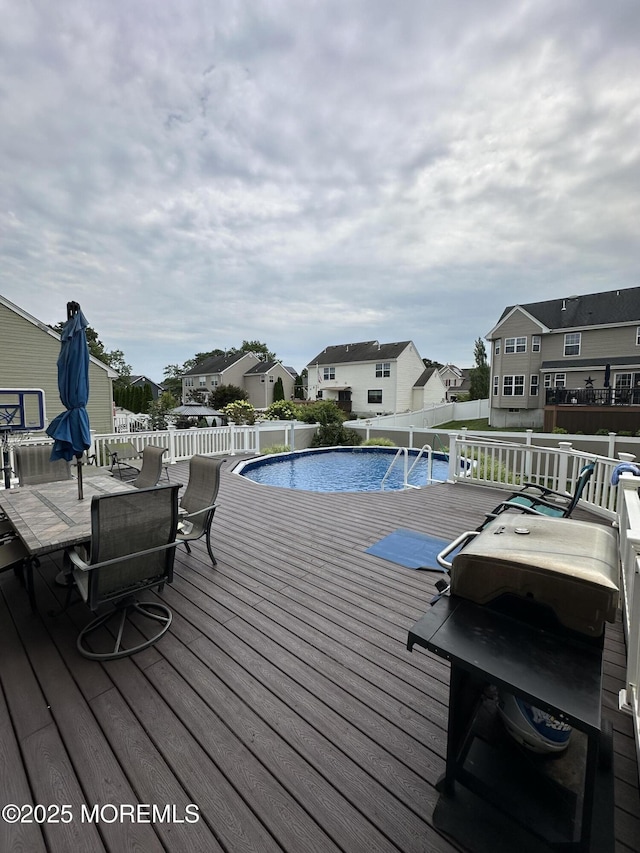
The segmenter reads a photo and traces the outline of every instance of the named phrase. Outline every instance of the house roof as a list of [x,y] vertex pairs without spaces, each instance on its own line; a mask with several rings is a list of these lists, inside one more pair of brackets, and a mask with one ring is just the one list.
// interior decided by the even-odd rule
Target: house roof
[[426,368],[414,384],[414,387],[424,387],[427,383],[431,377],[436,372],[436,368],[430,367],[431,368]]
[[410,345],[411,341],[381,344],[377,341],[367,341],[327,347],[313,359],[309,362],[308,366],[321,365],[333,365],[339,363],[350,363],[372,361],[395,360]]
[[186,376],[209,374],[219,374],[239,361],[247,355],[247,353],[242,352],[232,355],[226,355],[212,356],[197,364],[182,375]]
[[640,322],[640,287],[629,288],[579,296],[571,296],[547,301],[524,304],[505,308],[497,325],[515,308],[520,307],[550,330],[585,327],[595,325],[613,325],[627,323]]
[[539,370],[549,370],[556,369],[560,370],[569,369],[577,369],[591,368],[604,370],[608,363],[611,368],[640,366],[640,356],[626,356],[622,357],[597,357],[577,359],[560,359],[543,361]]
[[144,375],[132,375],[128,378],[131,384],[136,384],[140,382],[149,383],[150,385],[154,385],[159,388],[164,387],[160,384],[155,382],[155,381]]
[[266,374],[274,367],[279,363],[275,361],[262,361],[252,367],[244,373],[247,375]]

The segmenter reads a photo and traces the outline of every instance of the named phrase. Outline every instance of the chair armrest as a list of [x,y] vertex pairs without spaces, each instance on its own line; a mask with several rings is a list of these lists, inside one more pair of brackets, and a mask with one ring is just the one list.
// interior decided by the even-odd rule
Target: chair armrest
[[72,563],[74,567],[84,572],[88,572],[124,562],[129,559],[152,554],[172,548],[176,548],[181,542],[175,541],[168,544],[127,554],[108,560],[97,563],[89,564],[84,560],[80,556],[75,549],[70,549],[65,552]]
[[217,508],[218,505],[214,503],[213,505],[209,506],[193,512],[180,515],[180,521],[187,520],[210,511],[211,510]]

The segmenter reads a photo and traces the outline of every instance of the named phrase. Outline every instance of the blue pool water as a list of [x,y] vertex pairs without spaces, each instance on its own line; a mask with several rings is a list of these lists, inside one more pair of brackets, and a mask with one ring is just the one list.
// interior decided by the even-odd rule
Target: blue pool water
[[[243,464],[238,470],[240,474],[255,482],[285,488],[326,492],[363,491],[379,491],[384,476],[397,452],[397,448],[356,448],[348,447],[295,452],[263,457]],[[385,490],[399,490],[403,488],[404,472],[404,461],[399,459],[390,476],[385,482]],[[448,464],[443,454],[433,454],[432,469],[432,480],[443,481],[447,480]],[[418,462],[409,479],[410,484],[417,486],[427,486],[427,460],[423,457]],[[415,460],[418,451],[409,452],[409,468]]]

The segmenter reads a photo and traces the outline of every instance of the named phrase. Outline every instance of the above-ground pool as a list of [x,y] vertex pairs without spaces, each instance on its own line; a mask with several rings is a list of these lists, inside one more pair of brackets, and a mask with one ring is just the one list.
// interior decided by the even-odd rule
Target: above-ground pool
[[[240,464],[234,471],[257,483],[293,489],[327,492],[360,491],[379,491],[382,487],[382,481],[397,453],[398,448],[366,447],[344,447],[325,449],[309,450],[266,456]],[[418,461],[408,479],[409,484],[416,487],[428,485],[429,479],[427,458],[423,455]],[[384,490],[399,490],[404,488],[404,459],[400,456],[384,485]],[[431,481],[446,481],[448,472],[448,463],[444,454],[433,453]],[[408,455],[408,467],[413,466],[419,452],[409,450]]]

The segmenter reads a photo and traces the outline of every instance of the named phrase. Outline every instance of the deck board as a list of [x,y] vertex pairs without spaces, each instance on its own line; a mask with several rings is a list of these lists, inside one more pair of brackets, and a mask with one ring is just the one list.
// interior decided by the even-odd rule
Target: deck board
[[[432,826],[436,781],[445,767],[449,665],[424,651],[407,652],[407,631],[426,609],[441,573],[408,570],[366,553],[368,546],[401,526],[448,540],[477,525],[502,496],[493,489],[449,483],[406,493],[319,494],[276,489],[251,483],[233,474],[231,460],[223,468],[212,544],[219,564],[214,569],[201,542],[177,551],[174,583],[160,595],[175,614],[170,631],[157,645],[129,659],[102,664],[81,659],[75,648],[77,632],[90,618],[81,602],[62,615],[49,615],[63,602],[64,592],[53,584],[62,555],[45,558],[35,580],[39,614],[30,613],[24,589],[10,572],[0,576],[0,723],[2,738],[0,780],[3,801],[89,803],[173,804],[181,815],[189,802],[199,806],[200,822],[85,824],[51,827],[0,825],[1,849],[66,853],[69,849],[104,850],[182,851],[363,853],[404,851],[448,853],[461,849]],[[621,625],[607,627],[603,712],[614,723],[616,851],[640,852],[638,773],[631,721],[618,710],[617,696],[624,679],[625,652]],[[187,464],[171,466],[172,482],[187,482]]]

